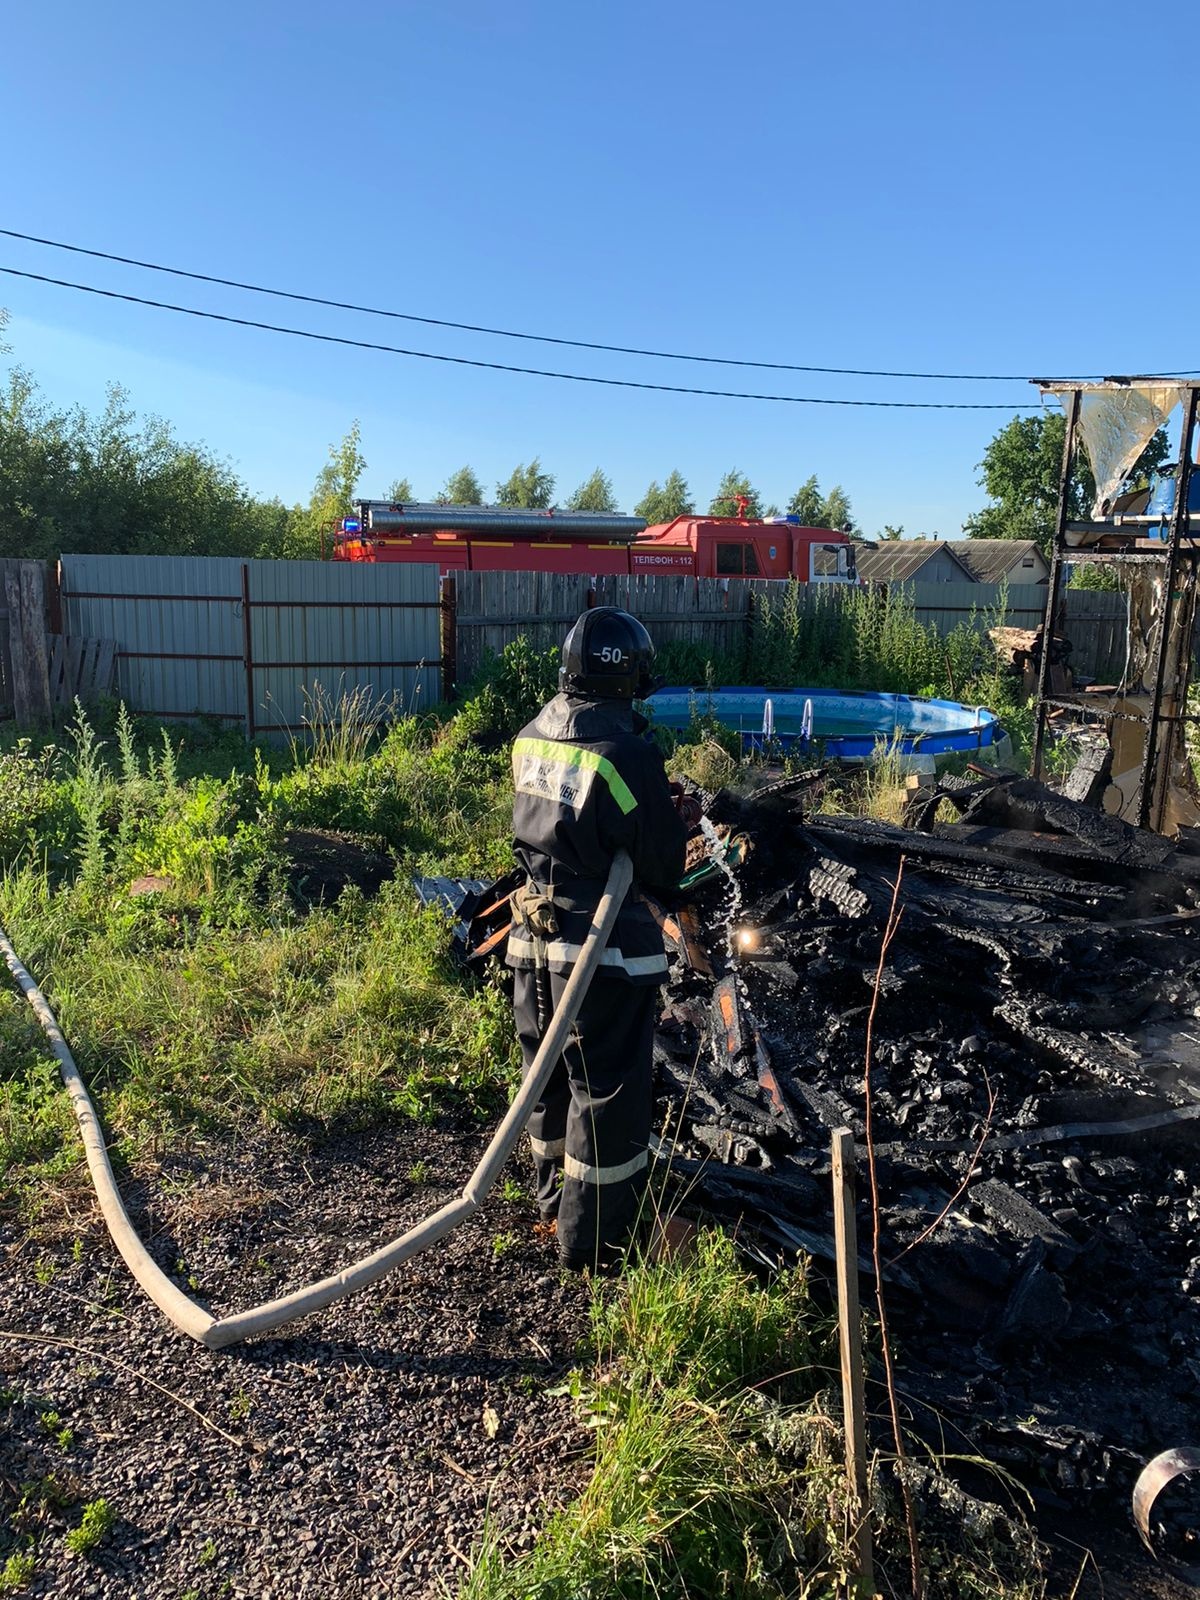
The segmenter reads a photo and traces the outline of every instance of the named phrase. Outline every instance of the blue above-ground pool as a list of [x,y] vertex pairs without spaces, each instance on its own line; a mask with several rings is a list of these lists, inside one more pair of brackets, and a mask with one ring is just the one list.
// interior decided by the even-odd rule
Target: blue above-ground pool
[[967,707],[956,702],[894,694],[807,688],[722,688],[710,691],[671,686],[656,690],[645,703],[654,724],[671,729],[685,730],[696,717],[714,717],[721,725],[740,732],[744,749],[798,754],[815,746],[828,758],[861,759],[873,757],[881,743],[896,746],[912,767],[930,767],[935,757],[952,753],[988,754],[992,759],[1007,759],[1010,743],[995,714],[983,707]]

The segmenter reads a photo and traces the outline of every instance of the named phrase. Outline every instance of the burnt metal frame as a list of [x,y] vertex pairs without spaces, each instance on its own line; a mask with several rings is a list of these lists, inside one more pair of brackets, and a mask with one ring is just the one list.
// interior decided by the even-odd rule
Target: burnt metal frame
[[[1195,605],[1194,593],[1188,597],[1192,610],[1187,622],[1188,638],[1182,643],[1179,687],[1184,711],[1173,715],[1164,714],[1162,704],[1170,640],[1175,585],[1184,556],[1194,565],[1200,553],[1194,546],[1185,551],[1182,542],[1191,525],[1189,505],[1195,435],[1200,404],[1200,384],[1185,384],[1184,413],[1176,475],[1176,492],[1169,539],[1163,552],[1119,553],[1091,549],[1078,554],[1089,562],[1143,561],[1164,566],[1153,689],[1147,718],[1069,703],[1047,694],[1055,619],[1066,602],[1061,583],[1065,562],[1075,554],[1065,549],[1071,474],[1075,459],[1082,394],[1087,391],[1120,389],[1138,381],[1113,379],[1098,384],[1038,383],[1044,393],[1070,393],[1049,578],[1038,673],[1032,771],[1040,779],[1048,712],[1052,705],[1064,705],[1082,715],[1100,717],[1107,723],[1120,719],[1143,722],[1147,732],[1138,789],[1137,822],[1143,826],[1161,826],[1168,788],[1170,759],[1180,728],[1193,718],[1186,711],[1186,697],[1190,686]],[[1165,748],[1158,749],[1162,724],[1168,724]]]

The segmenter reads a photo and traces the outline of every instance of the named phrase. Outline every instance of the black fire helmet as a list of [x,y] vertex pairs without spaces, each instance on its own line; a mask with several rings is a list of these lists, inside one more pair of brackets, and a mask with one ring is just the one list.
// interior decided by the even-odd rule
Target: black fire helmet
[[585,611],[569,630],[562,648],[559,681],[560,691],[590,698],[609,698],[627,700],[645,697],[654,686],[652,671],[656,652],[649,633],[638,619],[622,609],[604,606]]

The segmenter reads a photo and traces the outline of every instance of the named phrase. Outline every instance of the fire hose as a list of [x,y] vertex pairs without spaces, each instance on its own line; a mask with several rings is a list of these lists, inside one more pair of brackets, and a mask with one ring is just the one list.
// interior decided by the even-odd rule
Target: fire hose
[[173,1325],[210,1349],[220,1349],[304,1316],[370,1285],[456,1228],[480,1207],[507,1161],[562,1052],[605,949],[634,874],[628,853],[618,850],[581,951],[527,1074],[461,1195],[383,1247],[329,1277],[242,1312],[218,1320],[179,1289],[150,1257],[129,1218],[118,1190],[95,1109],[69,1047],[45,995],[19,959],[4,930],[0,928],[0,952],[35,1013],[58,1062],[61,1078],[75,1112],[92,1181],[110,1236],[140,1288]]

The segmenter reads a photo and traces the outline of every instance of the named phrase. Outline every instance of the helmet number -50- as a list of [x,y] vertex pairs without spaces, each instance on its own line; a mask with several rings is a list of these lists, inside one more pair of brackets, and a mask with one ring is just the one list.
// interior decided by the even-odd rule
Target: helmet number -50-
[[626,658],[621,648],[605,646],[599,652],[599,659],[606,664],[620,665]]

